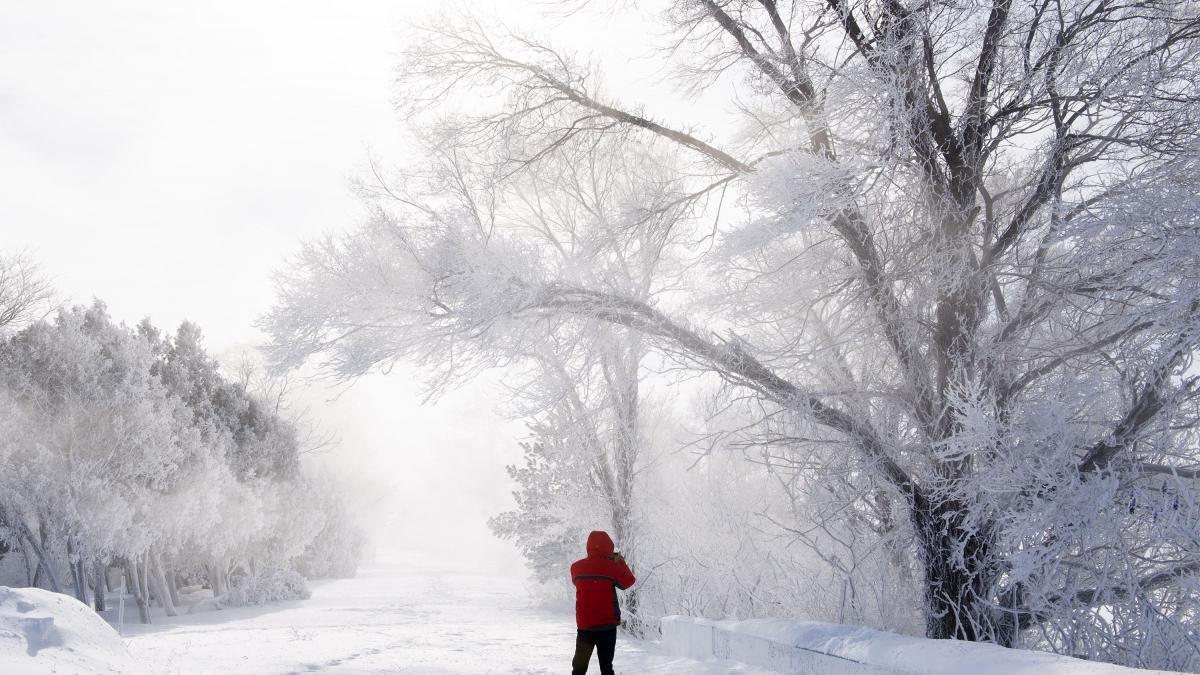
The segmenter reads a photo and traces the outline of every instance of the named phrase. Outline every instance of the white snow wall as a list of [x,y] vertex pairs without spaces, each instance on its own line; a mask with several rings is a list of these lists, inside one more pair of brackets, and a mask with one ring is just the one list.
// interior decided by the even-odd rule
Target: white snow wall
[[882,632],[858,626],[775,619],[736,621],[718,621],[681,616],[669,616],[662,619],[663,648],[673,655],[699,659],[714,658],[727,659],[770,669],[789,675],[958,675],[966,672],[977,675],[1168,675],[1167,671],[1134,669],[1039,652],[1003,648],[995,645],[948,640],[933,640]]

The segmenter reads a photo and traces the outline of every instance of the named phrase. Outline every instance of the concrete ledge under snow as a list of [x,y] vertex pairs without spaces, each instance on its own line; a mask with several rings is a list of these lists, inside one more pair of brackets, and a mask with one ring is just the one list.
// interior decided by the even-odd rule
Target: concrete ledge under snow
[[718,621],[681,616],[670,616],[662,619],[663,647],[670,654],[698,659],[713,658],[728,659],[793,675],[960,675],[966,671],[974,675],[1168,675],[1168,671],[1134,669],[1040,652],[1004,648],[989,644],[918,638],[879,631],[859,626],[776,619],[764,619],[741,621]]

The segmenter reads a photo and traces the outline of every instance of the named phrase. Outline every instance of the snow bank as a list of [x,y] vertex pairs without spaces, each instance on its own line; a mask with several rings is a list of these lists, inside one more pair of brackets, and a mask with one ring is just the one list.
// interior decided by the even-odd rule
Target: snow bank
[[116,631],[90,608],[71,597],[36,588],[12,588],[0,586],[0,671],[6,674],[67,673],[86,675],[142,672],[128,652]]
[[1082,660],[1040,652],[1002,648],[995,645],[948,640],[931,640],[888,633],[857,626],[773,619],[740,621],[717,621],[680,616],[662,618],[663,648],[674,655],[700,659],[716,657],[768,668],[784,673],[819,673],[823,675],[960,675],[965,672],[977,675],[1166,675],[1167,671],[1141,670]]

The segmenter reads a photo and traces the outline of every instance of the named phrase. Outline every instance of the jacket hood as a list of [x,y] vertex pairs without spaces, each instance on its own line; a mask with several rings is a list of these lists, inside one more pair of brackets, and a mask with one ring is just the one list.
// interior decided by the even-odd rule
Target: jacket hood
[[602,531],[592,531],[588,536],[586,549],[589,557],[605,557],[612,554],[615,550],[614,543],[606,532]]

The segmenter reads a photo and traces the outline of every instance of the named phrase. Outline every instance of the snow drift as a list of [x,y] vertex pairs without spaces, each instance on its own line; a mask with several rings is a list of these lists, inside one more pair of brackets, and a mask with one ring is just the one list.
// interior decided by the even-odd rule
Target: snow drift
[[88,675],[141,672],[115,630],[91,609],[72,597],[36,588],[12,588],[0,586],[0,670],[6,674],[69,673]]
[[777,619],[761,619],[742,621],[718,621],[682,616],[669,616],[662,619],[663,647],[669,654],[697,659],[714,658],[729,659],[788,673],[821,673],[825,675],[960,675],[965,672],[977,675],[1167,675],[1168,671],[1137,669],[1078,659],[1042,652],[1005,648],[990,644],[948,640],[933,640],[889,633],[858,626]]

